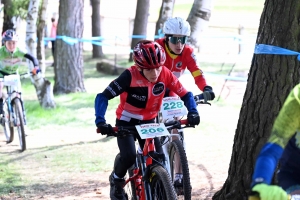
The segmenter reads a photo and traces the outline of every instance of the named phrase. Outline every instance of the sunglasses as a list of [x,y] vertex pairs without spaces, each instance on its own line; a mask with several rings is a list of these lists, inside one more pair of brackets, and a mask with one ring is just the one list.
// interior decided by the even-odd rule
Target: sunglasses
[[175,37],[171,36],[170,38],[169,36],[169,40],[172,44],[176,44],[180,42],[181,44],[185,44],[187,41],[187,36],[177,37]]

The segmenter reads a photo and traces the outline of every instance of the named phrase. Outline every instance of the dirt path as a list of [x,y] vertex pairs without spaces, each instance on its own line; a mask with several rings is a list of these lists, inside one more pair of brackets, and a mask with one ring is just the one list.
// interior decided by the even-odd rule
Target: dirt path
[[[17,173],[28,175],[34,184],[27,188],[23,188],[26,192],[27,197],[25,199],[103,199],[109,199],[108,195],[109,193],[108,178],[110,171],[97,172],[93,173],[84,172],[59,172],[59,167],[53,171],[52,167],[47,166],[49,150],[45,151],[44,159],[41,162],[33,156],[38,152],[40,154],[44,146],[52,147],[56,149],[69,145],[74,145],[86,142],[99,141],[99,135],[88,137],[85,135],[73,134],[71,139],[68,132],[63,130],[55,133],[47,133],[39,134],[33,130],[27,138],[28,150],[20,154],[18,151],[18,139],[11,144],[7,145],[3,142],[4,135],[0,133],[0,142],[1,154],[8,154],[10,157],[10,162],[21,162]],[[193,199],[211,199],[212,195],[221,187],[226,178],[228,165],[230,159],[232,142],[234,133],[234,121],[237,119],[237,113],[232,113],[228,115],[229,110],[222,110],[215,108],[207,108],[203,107],[201,110],[203,115],[202,120],[204,126],[211,126],[211,132],[203,133],[200,127],[196,129],[196,133],[188,131],[186,131],[187,154],[188,158],[193,190],[192,191]],[[213,125],[204,121],[210,121],[213,117],[215,121],[221,121],[225,119],[230,119],[232,120],[222,121],[233,128],[225,130],[232,134],[222,134],[218,129],[215,133]],[[110,150],[114,156],[117,151],[116,142],[112,140]],[[13,197],[3,199],[17,199],[12,195]]]
[[[15,195],[14,191],[8,196],[4,197],[0,197],[0,199],[59,199],[65,200],[82,199],[109,199],[109,190],[108,177],[111,170],[90,172],[71,170],[67,170],[61,171],[59,163],[54,167],[50,167],[49,163],[53,161],[51,157],[51,151],[62,151],[67,147],[74,147],[74,152],[78,148],[84,148],[85,143],[98,145],[102,145],[103,150],[110,151],[112,161],[117,152],[116,139],[103,143],[105,137],[94,134],[94,127],[82,130],[69,127],[65,127],[58,130],[47,126],[44,130],[29,130],[26,138],[28,149],[21,154],[18,150],[18,138],[11,144],[7,145],[4,141],[4,135],[0,131],[0,155],[9,155],[10,159],[6,164],[14,163],[18,163],[17,173],[29,178],[32,183],[25,187],[20,186],[19,189],[25,192],[22,198]],[[203,106],[199,107],[201,119],[201,124],[193,130],[187,129],[185,136],[192,186],[192,199],[197,200],[207,200],[211,198],[215,192],[221,188],[227,176],[228,165],[230,161],[231,151],[239,110],[228,106]],[[225,101],[241,101],[245,84],[234,84],[229,87],[235,87]],[[96,153],[85,149],[87,157],[91,153],[95,154]],[[37,155],[43,156],[37,159]],[[227,94],[225,90],[223,95]]]

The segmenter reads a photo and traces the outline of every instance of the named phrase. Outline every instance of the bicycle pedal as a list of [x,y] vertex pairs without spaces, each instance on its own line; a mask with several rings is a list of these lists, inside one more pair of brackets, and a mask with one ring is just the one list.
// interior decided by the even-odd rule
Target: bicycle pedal
[[175,187],[175,191],[178,197],[180,195],[184,195],[184,191],[182,187]]

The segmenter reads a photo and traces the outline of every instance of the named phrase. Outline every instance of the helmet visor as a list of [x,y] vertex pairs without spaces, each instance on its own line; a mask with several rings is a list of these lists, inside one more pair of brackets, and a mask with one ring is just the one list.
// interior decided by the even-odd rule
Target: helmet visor
[[176,44],[180,42],[181,44],[185,44],[187,41],[187,36],[177,37],[171,36],[170,38],[169,36],[169,40],[172,44]]

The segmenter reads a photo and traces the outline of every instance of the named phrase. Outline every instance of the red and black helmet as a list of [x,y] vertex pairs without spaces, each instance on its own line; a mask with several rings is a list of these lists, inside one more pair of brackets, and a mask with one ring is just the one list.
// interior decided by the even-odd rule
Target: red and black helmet
[[163,65],[164,65],[166,58],[165,50],[156,42],[148,40],[143,40],[139,42],[138,42],[134,48],[133,51],[133,59],[136,65],[141,68],[144,69],[151,69],[158,68]]

